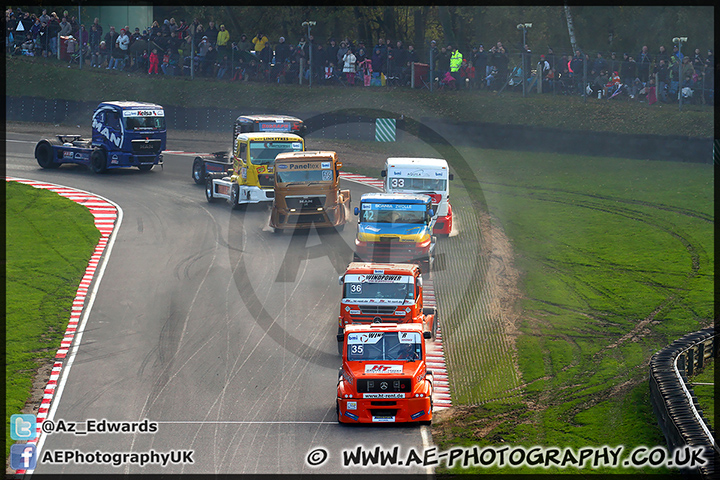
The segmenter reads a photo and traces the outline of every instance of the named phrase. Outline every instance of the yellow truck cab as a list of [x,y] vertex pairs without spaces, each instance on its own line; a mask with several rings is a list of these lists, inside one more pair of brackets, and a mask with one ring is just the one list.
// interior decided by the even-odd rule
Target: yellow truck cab
[[339,174],[342,164],[334,151],[304,151],[279,154],[275,160],[274,186],[275,190],[271,215],[269,224],[277,234],[288,228],[327,228],[337,227],[341,231],[350,215],[350,190],[341,190],[339,184]]
[[293,134],[283,133],[257,132],[259,133],[243,133],[236,136],[233,152],[233,167],[226,173],[209,173],[206,177],[206,197],[209,202],[213,202],[217,199],[222,198],[226,199],[233,208],[243,204],[272,201],[274,197],[274,164],[276,156],[281,153],[290,152],[304,151],[304,141],[302,137]]

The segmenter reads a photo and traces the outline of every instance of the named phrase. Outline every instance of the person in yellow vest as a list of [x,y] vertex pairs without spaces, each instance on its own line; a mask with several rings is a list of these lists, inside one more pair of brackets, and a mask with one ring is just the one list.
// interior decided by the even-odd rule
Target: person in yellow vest
[[458,49],[452,46],[448,46],[448,50],[452,52],[450,59],[450,72],[454,79],[459,81],[459,71],[462,64],[463,58],[462,54],[460,53]]

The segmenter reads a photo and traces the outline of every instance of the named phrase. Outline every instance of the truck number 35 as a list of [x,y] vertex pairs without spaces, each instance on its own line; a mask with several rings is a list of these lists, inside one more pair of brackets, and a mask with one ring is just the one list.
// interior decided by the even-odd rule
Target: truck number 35
[[354,355],[362,355],[363,353],[363,345],[352,345],[351,348],[350,353]]
[[394,188],[403,188],[404,186],[404,179],[402,178],[392,178],[391,181],[391,187]]

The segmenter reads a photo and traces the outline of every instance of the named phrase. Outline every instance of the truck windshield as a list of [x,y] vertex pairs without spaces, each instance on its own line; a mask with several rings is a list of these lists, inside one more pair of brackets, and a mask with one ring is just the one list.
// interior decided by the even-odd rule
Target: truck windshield
[[269,165],[273,164],[277,155],[281,153],[299,151],[303,151],[303,146],[302,142],[289,140],[291,141],[250,141],[249,151],[250,150],[250,162],[255,165]]
[[[344,285],[344,298],[351,299],[391,299],[398,300],[413,299],[413,283],[382,283],[360,282],[346,282]],[[403,276],[401,280],[407,280]]]
[[287,164],[282,164],[277,166],[276,171],[277,179],[277,183],[288,183],[319,182],[331,182],[333,179],[333,171],[328,169],[320,170],[295,170],[291,171],[282,167],[287,167]]
[[390,188],[394,191],[421,192],[442,192],[446,191],[447,185],[447,180],[443,179],[408,177],[391,177],[389,181]]
[[422,338],[419,332],[363,332],[361,333],[349,333],[347,337],[347,357],[349,361],[385,361],[389,360],[416,361],[422,359]]
[[391,210],[367,208],[370,204],[363,204],[361,207],[362,210],[360,219],[362,223],[386,223],[397,224],[401,223],[406,224],[424,224],[426,219],[425,208],[423,205],[412,205],[412,207],[421,207],[423,210]]
[[133,131],[140,130],[165,130],[165,117],[142,117],[137,116],[133,117],[125,117],[125,129]]

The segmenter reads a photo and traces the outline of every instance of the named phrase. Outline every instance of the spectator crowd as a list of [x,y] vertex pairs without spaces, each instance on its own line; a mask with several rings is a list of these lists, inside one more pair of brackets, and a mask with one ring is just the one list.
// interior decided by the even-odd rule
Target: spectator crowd
[[43,9],[39,14],[8,8],[6,12],[6,43],[9,54],[59,58],[67,62],[85,62],[89,67],[147,73],[153,75],[212,77],[229,81],[248,81],[294,83],[303,80],[326,85],[406,86],[411,84],[413,64],[418,64],[416,86],[432,83],[439,89],[485,89],[499,91],[507,89],[571,95],[579,94],[602,98],[645,99],[648,103],[677,101],[679,96],[686,102],[714,104],[714,57],[711,49],[682,53],[675,44],[670,52],[662,45],[652,54],[648,46],[642,46],[638,54],[609,52],[596,52],[594,56],[580,51],[558,54],[551,48],[538,56],[525,44],[517,54],[510,54],[500,40],[486,49],[481,43],[461,49],[453,45],[439,46],[434,39],[420,56],[412,44],[381,38],[374,44],[358,40],[329,38],[325,43],[302,35],[295,44],[281,36],[273,43],[262,30],[253,34],[231,34],[225,25],[209,21],[206,26],[196,18],[190,23],[172,18],[154,22],[146,29],[110,26],[106,33],[97,17],[88,28],[65,10],[61,16]]

